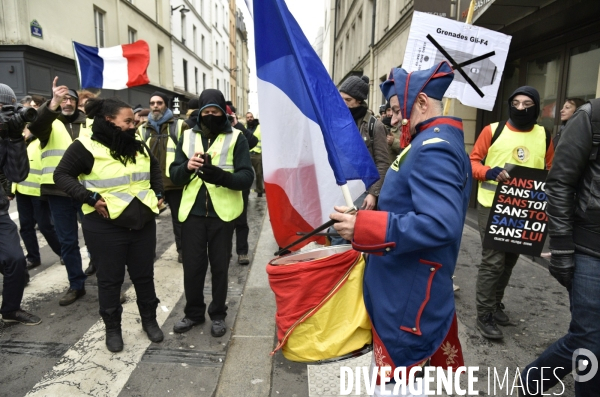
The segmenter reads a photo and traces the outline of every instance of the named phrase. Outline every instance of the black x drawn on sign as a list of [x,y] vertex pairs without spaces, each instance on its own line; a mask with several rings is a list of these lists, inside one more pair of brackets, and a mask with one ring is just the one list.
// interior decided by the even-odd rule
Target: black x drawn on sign
[[426,37],[445,57],[452,65],[454,70],[457,70],[464,78],[469,84],[480,96],[480,97],[484,97],[484,94],[477,86],[468,76],[466,72],[462,68],[468,65],[490,57],[495,55],[495,51],[490,52],[477,57],[458,64],[447,52],[429,33]]

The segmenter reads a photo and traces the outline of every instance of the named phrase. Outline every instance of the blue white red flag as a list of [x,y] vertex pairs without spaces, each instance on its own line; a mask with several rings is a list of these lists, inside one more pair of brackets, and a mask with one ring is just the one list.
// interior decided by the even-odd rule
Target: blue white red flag
[[326,222],[335,205],[345,205],[339,185],[348,184],[353,198],[357,197],[379,178],[378,172],[354,121],[348,109],[322,63],[288,9],[284,0],[253,0],[254,10],[255,45],[263,155],[263,170],[271,222],[278,246],[285,246],[297,239],[296,232],[301,231],[307,232]]
[[93,47],[73,42],[76,64],[79,76],[81,88],[101,88],[118,90],[140,85],[148,84],[147,68],[150,60],[149,46],[144,40],[139,40],[134,43],[105,48]]

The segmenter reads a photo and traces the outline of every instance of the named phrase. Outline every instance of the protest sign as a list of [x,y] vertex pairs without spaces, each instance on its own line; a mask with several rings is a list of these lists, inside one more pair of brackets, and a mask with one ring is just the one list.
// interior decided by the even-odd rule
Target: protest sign
[[504,167],[510,175],[510,180],[498,184],[487,223],[483,246],[485,248],[534,256],[540,256],[547,233],[547,226],[548,218],[546,212],[547,203],[545,189],[545,181],[548,171],[524,167],[507,163]]
[[490,111],[493,109],[509,48],[511,37],[495,31],[426,13],[414,11],[413,17],[402,67],[409,72],[419,70],[428,69],[440,62],[445,60],[449,62],[455,70],[454,80],[446,92],[444,96],[448,98],[458,98],[462,104]]

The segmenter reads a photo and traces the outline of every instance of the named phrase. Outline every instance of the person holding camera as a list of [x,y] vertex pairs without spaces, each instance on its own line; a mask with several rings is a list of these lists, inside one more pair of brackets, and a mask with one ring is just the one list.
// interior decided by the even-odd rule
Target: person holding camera
[[165,191],[165,201],[168,203],[171,210],[171,215],[179,264],[182,263],[181,232],[181,224],[178,220],[177,216],[182,194],[182,189],[171,182],[169,178],[169,167],[175,157],[175,148],[184,130],[190,127],[181,119],[175,118],[172,112],[168,107],[169,99],[167,95],[161,92],[157,91],[150,95],[150,113],[146,123],[139,125],[138,132],[141,135],[153,154],[158,159],[162,172],[163,184]]
[[[38,325],[42,320],[37,316],[22,310],[21,305],[26,279],[26,260],[19,241],[17,227],[10,217],[8,211],[10,204],[5,190],[0,184],[0,272],[3,276],[2,303],[0,307],[3,323],[20,323],[26,325]],[[17,104],[17,99],[12,89],[4,84],[0,84],[0,157],[1,171],[11,182],[20,182],[26,179],[29,172],[29,163],[23,133],[26,121],[32,121],[36,116],[35,109],[23,107]]]
[[250,188],[253,180],[252,168],[247,140],[239,130],[233,128],[226,115],[226,103],[221,90],[207,89],[202,92],[199,98],[200,115],[196,127],[185,131],[178,143],[175,154],[175,160],[170,167],[171,180],[175,185],[185,186],[178,215],[182,225],[182,237],[184,285],[186,300],[185,317],[174,325],[173,332],[182,333],[189,331],[193,326],[204,323],[206,307],[204,300],[203,288],[209,263],[211,267],[212,281],[212,301],[207,311],[212,321],[211,336],[220,337],[226,333],[225,318],[227,314],[226,301],[227,297],[229,257],[233,233],[234,221],[243,211],[242,190]]
[[133,111],[129,105],[116,98],[99,99],[90,97],[85,106],[86,114],[94,120],[91,129],[92,135],[83,134],[67,149],[54,174],[55,184],[81,204],[84,215],[82,225],[83,232],[97,267],[99,311],[106,327],[106,345],[109,351],[116,352],[123,350],[123,341],[121,333],[121,313],[120,290],[124,280],[126,266],[135,289],[142,327],[152,342],[163,341],[163,334],[156,320],[156,311],[159,301],[155,292],[153,271],[156,242],[156,229],[155,216],[162,201],[162,174],[158,162],[136,133]]

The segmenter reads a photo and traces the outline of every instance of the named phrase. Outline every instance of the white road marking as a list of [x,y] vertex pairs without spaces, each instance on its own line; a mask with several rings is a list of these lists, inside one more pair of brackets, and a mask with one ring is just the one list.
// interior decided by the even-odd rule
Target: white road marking
[[[26,396],[92,395],[97,396],[115,396],[119,394],[144,354],[150,343],[140,324],[133,285],[127,291],[127,301],[123,306],[122,324],[124,344],[124,350],[119,353],[111,353],[106,349],[104,324],[101,320],[92,326],[83,336],[32,389]],[[154,273],[156,292],[162,304],[167,307],[174,307],[183,293],[183,268],[177,261],[177,252],[174,243],[155,264]],[[167,320],[168,312],[157,310],[157,320],[160,327]],[[44,277],[38,277],[46,284],[53,283]]]

